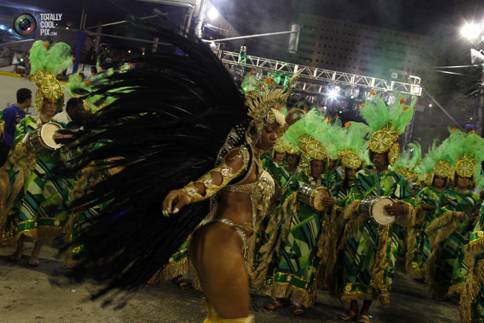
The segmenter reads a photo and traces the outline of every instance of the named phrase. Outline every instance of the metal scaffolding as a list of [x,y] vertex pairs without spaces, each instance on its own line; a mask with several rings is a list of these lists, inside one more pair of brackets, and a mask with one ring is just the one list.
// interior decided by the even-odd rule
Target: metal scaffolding
[[320,95],[324,93],[327,84],[348,86],[358,88],[366,88],[384,92],[396,92],[418,96],[422,96],[421,78],[416,76],[409,76],[408,83],[396,81],[391,81],[374,77],[360,75],[349,73],[335,71],[319,68],[306,66],[265,58],[248,55],[241,57],[240,53],[218,50],[217,54],[223,63],[229,66],[235,66],[246,69],[258,69],[266,71],[287,73],[292,74],[299,73],[300,77],[295,89],[310,95]]

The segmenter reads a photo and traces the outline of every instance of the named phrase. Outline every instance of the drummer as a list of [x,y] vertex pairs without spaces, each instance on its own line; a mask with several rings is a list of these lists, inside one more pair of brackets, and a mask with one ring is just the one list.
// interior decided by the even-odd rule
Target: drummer
[[[389,294],[392,284],[392,279],[398,248],[397,232],[399,231],[397,223],[404,223],[408,216],[412,214],[413,206],[404,200],[410,200],[409,192],[406,188],[407,184],[403,178],[387,168],[396,160],[399,153],[399,146],[397,142],[399,135],[405,128],[413,113],[413,109],[405,104],[405,101],[398,101],[389,107],[380,97],[374,97],[361,108],[361,114],[369,126],[370,138],[368,145],[370,154],[370,159],[374,166],[358,172],[355,185],[361,194],[362,203],[358,202],[345,211],[349,219],[346,225],[346,242],[343,250],[351,255],[342,259],[352,258],[352,262],[345,262],[338,265],[344,268],[343,275],[341,282],[343,291],[341,298],[345,303],[349,303],[349,310],[339,318],[346,321],[356,320],[363,323],[370,322],[370,308],[373,301],[378,300],[383,304],[388,304],[390,300]],[[384,218],[393,217],[398,221],[388,225],[383,225],[378,223],[379,214],[372,214],[370,206],[372,202],[381,197],[391,198],[394,203],[384,208]],[[390,109],[393,113],[388,113],[382,109]],[[357,302],[362,302],[361,308]],[[385,124],[384,128],[378,127]]]
[[88,114],[84,107],[83,100],[80,98],[71,98],[67,101],[66,106],[64,111],[57,114],[53,117],[53,121],[59,124],[64,128],[79,128],[87,118]]
[[291,303],[291,310],[294,315],[302,315],[306,309],[312,307],[316,299],[317,291],[316,285],[318,272],[322,261],[318,255],[319,242],[322,231],[323,221],[332,211],[336,201],[329,193],[331,189],[324,187],[325,177],[327,170],[328,158],[325,147],[319,135],[322,131],[326,131],[328,126],[318,111],[314,110],[304,115],[304,117],[289,127],[284,136],[301,150],[301,160],[298,171],[287,186],[282,209],[284,223],[281,223],[282,232],[287,232],[286,236],[281,237],[281,242],[276,254],[279,258],[275,261],[273,268],[269,270],[266,294],[272,298],[272,302],[264,306],[269,310],[277,310],[287,303]]
[[[67,200],[68,182],[64,180],[57,180],[49,177],[59,158],[57,152],[43,149],[40,130],[43,124],[50,122],[59,108],[63,106],[64,92],[64,87],[54,76],[73,61],[70,56],[70,48],[67,44],[61,43],[54,44],[52,49],[46,48],[44,42],[36,41],[30,51],[33,79],[37,86],[35,101],[39,113],[38,117],[29,116],[21,121],[16,133],[16,139],[20,144],[16,144],[16,150],[12,155],[19,155],[18,162],[9,166],[15,169],[15,178],[12,187],[23,187],[23,194],[17,198],[16,205],[9,220],[9,225],[3,237],[13,239],[16,244],[16,250],[11,257],[11,261],[20,261],[23,255],[24,242],[31,239],[35,244],[28,265],[35,266],[39,265],[39,256],[41,247],[44,242],[55,237],[61,232],[64,220],[63,215],[59,213]],[[59,66],[46,65],[44,60],[50,60],[58,62]]]

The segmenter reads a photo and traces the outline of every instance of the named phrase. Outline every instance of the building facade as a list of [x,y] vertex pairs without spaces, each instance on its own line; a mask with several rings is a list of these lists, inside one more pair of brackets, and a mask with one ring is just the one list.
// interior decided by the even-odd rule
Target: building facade
[[303,14],[299,17],[298,21],[301,26],[301,34],[297,59],[299,63],[328,69],[381,77],[383,78],[404,80],[410,75],[416,75],[424,79],[428,71],[427,67],[434,59],[431,41],[424,36],[369,26],[312,15]]

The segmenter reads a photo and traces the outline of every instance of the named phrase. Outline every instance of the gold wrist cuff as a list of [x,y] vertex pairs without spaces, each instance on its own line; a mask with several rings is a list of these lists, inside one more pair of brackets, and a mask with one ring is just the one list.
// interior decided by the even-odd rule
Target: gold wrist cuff
[[181,190],[189,197],[190,201],[189,203],[197,202],[203,200],[204,198],[199,192],[194,182],[190,182]]

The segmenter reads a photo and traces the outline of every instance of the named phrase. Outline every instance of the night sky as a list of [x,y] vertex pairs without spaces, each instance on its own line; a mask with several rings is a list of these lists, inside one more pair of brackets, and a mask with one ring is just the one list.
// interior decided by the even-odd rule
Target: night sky
[[[459,40],[459,28],[467,20],[484,19],[484,7],[483,0],[211,0],[223,15],[242,35],[278,31],[288,30],[291,22],[295,20],[299,13],[309,13],[337,19],[396,30],[433,36],[437,39],[446,39],[450,45],[453,40]],[[0,0],[0,23],[7,24],[5,17],[13,17],[22,12],[35,10],[39,12],[60,12],[64,14],[63,22],[74,28],[78,27],[82,5],[88,9],[88,26],[124,19],[130,15],[141,16],[153,15],[153,8],[161,8],[165,13],[175,9],[136,0],[91,0],[69,1],[68,7],[65,0]],[[251,48],[252,54],[273,56],[280,59],[286,59],[281,48],[287,46],[287,36],[279,36],[249,41],[246,45]],[[232,42],[233,47],[241,46],[236,42]]]
[[[418,33],[429,34],[444,26],[455,25],[461,25],[464,20],[475,18],[484,19],[484,5],[482,1],[476,0],[212,0],[227,19],[242,33],[260,32],[277,30],[288,25],[298,12],[319,14],[326,17],[339,19],[403,31]],[[109,21],[124,17],[129,14],[144,15],[152,15],[152,6],[133,0],[95,0],[69,1],[68,7],[65,0],[1,0],[0,5],[0,15],[8,13],[9,8],[19,7],[27,11],[32,8],[55,10],[71,15],[73,20],[78,20],[77,16],[80,12],[81,2],[92,8],[89,19]]]
[[484,19],[484,5],[482,1],[470,0],[275,0],[271,1],[251,0],[238,1],[230,0],[212,0],[228,18],[241,32],[257,32],[262,26],[265,30],[272,24],[278,27],[285,25],[290,21],[295,12],[312,13],[331,18],[340,19],[402,31],[425,34],[432,34],[436,28],[441,28],[450,24],[459,26],[467,19],[471,19],[475,16]]

